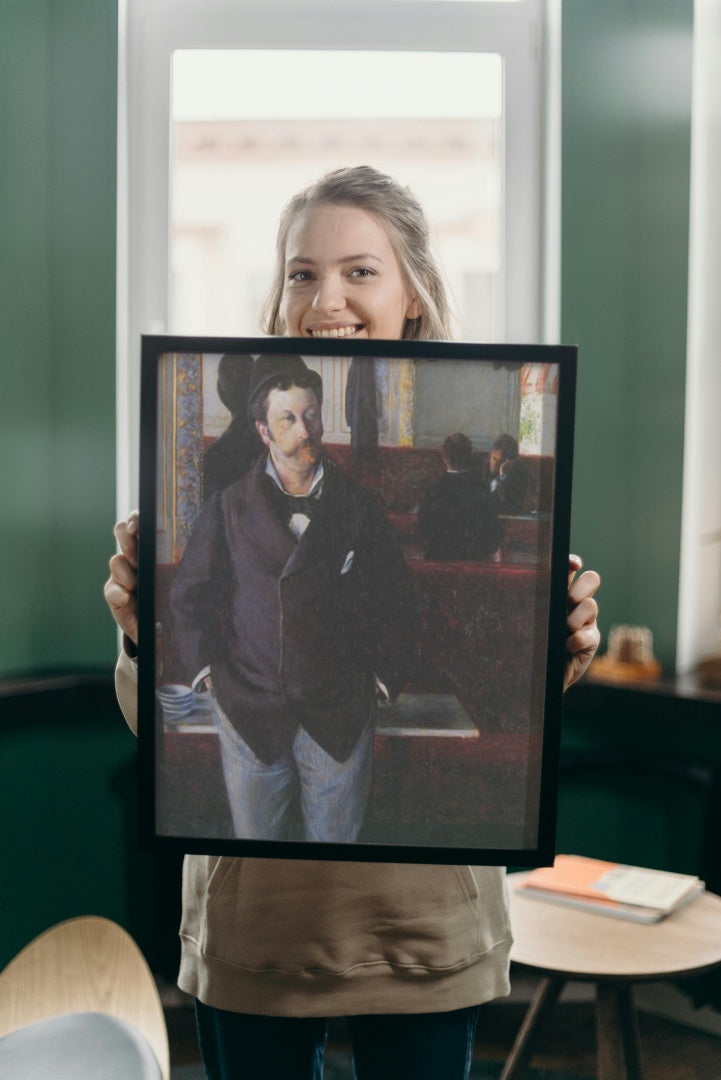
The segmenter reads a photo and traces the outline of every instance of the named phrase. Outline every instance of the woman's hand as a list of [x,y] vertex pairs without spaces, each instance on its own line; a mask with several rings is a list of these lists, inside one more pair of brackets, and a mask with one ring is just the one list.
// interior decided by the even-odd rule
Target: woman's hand
[[137,588],[139,512],[135,510],[129,514],[127,520],[118,522],[113,530],[121,552],[115,555],[109,560],[110,576],[104,585],[104,595],[114,620],[126,636],[137,646],[138,639]]
[[600,643],[600,633],[597,626],[598,607],[594,595],[600,585],[600,576],[594,571],[586,571],[576,578],[576,574],[582,569],[582,560],[577,555],[569,555],[567,632],[566,647],[567,655],[563,687],[564,691],[576,682],[585,673]]

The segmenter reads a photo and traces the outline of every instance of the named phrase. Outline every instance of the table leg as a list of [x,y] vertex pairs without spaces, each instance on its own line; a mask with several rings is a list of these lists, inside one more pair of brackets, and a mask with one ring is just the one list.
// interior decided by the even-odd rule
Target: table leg
[[597,998],[596,1019],[599,1080],[643,1080],[641,1071],[637,1022],[633,1006],[631,985],[627,983],[598,983],[596,987]]
[[535,992],[513,1046],[501,1073],[500,1080],[520,1080],[530,1061],[534,1045],[541,1023],[558,999],[566,979],[555,977],[546,977],[541,980]]

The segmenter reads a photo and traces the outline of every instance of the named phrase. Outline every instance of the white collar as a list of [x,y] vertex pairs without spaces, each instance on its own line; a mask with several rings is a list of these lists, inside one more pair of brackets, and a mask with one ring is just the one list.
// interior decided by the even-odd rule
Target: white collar
[[[266,474],[271,477],[280,489],[287,495],[292,498],[293,494],[286,491],[271,457],[270,453],[268,453],[265,469]],[[324,475],[323,461],[321,459],[316,468],[311,486],[308,492],[303,495],[297,497],[310,497],[316,492],[323,479]]]

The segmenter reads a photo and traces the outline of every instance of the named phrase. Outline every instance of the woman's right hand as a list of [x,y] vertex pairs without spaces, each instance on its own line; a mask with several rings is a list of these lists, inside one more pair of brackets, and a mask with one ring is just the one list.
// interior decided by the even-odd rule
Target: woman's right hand
[[138,638],[137,583],[139,514],[135,509],[129,514],[127,519],[116,524],[113,531],[120,549],[109,561],[110,575],[104,586],[104,596],[115,621],[125,635],[137,646]]

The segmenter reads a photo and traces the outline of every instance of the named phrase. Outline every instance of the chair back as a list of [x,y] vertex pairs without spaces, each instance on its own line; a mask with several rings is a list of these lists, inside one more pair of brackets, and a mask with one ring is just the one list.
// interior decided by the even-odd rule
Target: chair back
[[0,973],[0,1038],[36,1021],[73,1013],[94,1012],[114,1017],[131,1025],[143,1034],[153,1050],[164,1080],[169,1080],[170,1071],[167,1029],[162,1006],[154,979],[142,953],[128,933],[113,921],[97,916],[82,916],[55,925],[30,942]]

